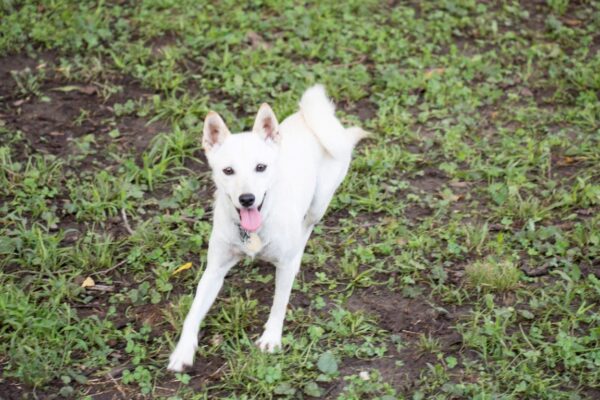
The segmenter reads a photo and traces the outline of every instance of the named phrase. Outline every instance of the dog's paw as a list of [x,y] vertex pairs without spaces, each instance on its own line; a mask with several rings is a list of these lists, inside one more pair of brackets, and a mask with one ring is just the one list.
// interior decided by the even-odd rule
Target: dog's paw
[[274,332],[270,332],[267,330],[265,330],[261,337],[254,343],[259,347],[261,351],[266,352],[272,353],[281,348],[281,333]]
[[192,345],[179,343],[176,348],[170,356],[169,362],[167,369],[176,372],[182,372],[186,366],[191,366],[193,363],[196,347],[193,343]]

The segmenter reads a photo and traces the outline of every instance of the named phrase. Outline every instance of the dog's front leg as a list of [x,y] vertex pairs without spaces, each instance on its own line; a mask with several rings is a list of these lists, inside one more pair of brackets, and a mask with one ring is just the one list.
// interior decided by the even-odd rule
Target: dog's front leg
[[275,291],[273,303],[268,320],[265,325],[265,331],[256,343],[262,351],[272,352],[281,347],[281,341],[283,325],[286,311],[295,277],[299,269],[302,256],[302,252],[290,262],[278,263],[276,270],[276,274]]
[[234,256],[226,245],[211,240],[209,247],[207,259],[207,267],[198,285],[195,297],[191,307],[185,319],[181,336],[177,345],[170,357],[168,369],[174,371],[182,371],[185,366],[191,366],[193,361],[198,342],[198,333],[200,325],[219,292],[222,286],[225,277],[228,271],[239,261],[239,257]]

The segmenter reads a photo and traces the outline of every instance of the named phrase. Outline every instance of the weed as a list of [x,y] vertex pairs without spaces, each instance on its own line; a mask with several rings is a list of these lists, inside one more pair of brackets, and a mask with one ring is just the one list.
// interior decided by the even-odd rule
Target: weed
[[501,291],[512,290],[516,288],[520,280],[521,274],[518,268],[509,260],[497,260],[493,258],[487,258],[487,259],[475,262],[466,266],[465,271],[466,277],[470,285],[480,289],[498,290]]

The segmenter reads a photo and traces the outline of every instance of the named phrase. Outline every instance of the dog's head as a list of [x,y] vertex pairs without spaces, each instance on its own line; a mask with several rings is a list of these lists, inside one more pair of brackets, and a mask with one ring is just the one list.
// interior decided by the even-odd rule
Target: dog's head
[[233,206],[237,211],[240,219],[240,225],[246,230],[252,232],[256,231],[260,228],[262,220],[261,211],[264,200],[275,176],[276,167],[279,151],[280,137],[278,127],[278,122],[271,108],[266,103],[261,105],[256,118],[252,132],[246,132],[232,135],[222,119],[217,113],[210,111],[206,117],[204,124],[202,144],[213,173],[213,178],[218,189],[227,195]]

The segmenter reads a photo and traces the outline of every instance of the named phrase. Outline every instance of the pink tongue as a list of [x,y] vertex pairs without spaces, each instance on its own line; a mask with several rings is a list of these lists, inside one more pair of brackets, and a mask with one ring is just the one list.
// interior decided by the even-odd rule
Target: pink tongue
[[245,208],[240,209],[241,225],[245,230],[250,232],[254,232],[260,228],[261,222],[261,215],[257,208],[246,209]]

